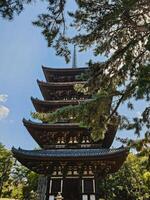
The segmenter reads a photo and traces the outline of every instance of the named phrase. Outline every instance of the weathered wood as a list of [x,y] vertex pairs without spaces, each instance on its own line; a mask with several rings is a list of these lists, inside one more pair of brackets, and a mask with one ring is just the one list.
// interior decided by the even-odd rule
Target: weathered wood
[[[116,172],[121,167],[127,156],[128,150],[123,148],[119,149],[109,149],[113,141],[117,129],[117,125],[108,127],[105,138],[102,140],[96,143],[90,138],[90,130],[85,128],[81,128],[78,124],[74,124],[62,122],[53,124],[35,123],[24,119],[23,122],[30,134],[41,147],[41,150],[25,150],[12,148],[12,151],[15,157],[24,165],[30,169],[40,174],[38,184],[38,200],[63,200],[58,192],[61,192],[65,200],[99,200],[99,194],[98,181],[105,176],[110,173]],[[74,87],[76,83],[84,84],[85,82],[78,77],[83,73],[87,72],[87,68],[57,69],[43,67],[43,69],[47,82],[37,81],[44,98],[44,102],[37,99],[31,99],[36,109],[41,112],[50,112],[66,105],[76,105],[91,98],[90,95],[86,95],[80,92],[77,92]]]

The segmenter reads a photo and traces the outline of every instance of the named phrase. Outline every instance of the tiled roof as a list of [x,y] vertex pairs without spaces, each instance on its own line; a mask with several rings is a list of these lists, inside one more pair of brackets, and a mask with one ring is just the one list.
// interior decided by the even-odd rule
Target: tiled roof
[[85,81],[80,81],[66,82],[48,82],[37,80],[37,83],[40,85],[47,87],[57,87],[62,86],[66,87],[73,86],[76,84],[84,84],[87,82]]
[[86,157],[84,156],[93,157],[99,157],[104,156],[111,155],[119,153],[122,153],[128,150],[126,148],[110,149],[64,149],[40,150],[24,150],[19,148],[19,149],[12,148],[12,152],[15,154],[20,154],[20,155],[36,157],[41,157],[45,158],[45,157],[49,158],[53,157]]
[[74,72],[79,71],[80,72],[88,70],[88,68],[86,67],[74,68],[70,67],[72,68],[58,68],[48,67],[42,66],[43,71],[47,71],[54,72],[52,71],[56,72],[60,72],[59,73],[62,71],[65,72],[63,71],[67,72],[70,71]]
[[30,120],[25,120],[27,119],[23,118],[23,122],[25,126],[33,126],[37,127],[42,128],[42,127],[52,129],[50,128],[54,128],[58,129],[56,128],[60,129],[59,128],[63,129],[74,128],[82,129],[84,127],[80,127],[80,124],[78,123],[70,123],[66,122],[65,124],[65,122],[61,122],[53,123],[52,124],[48,123],[34,122]]

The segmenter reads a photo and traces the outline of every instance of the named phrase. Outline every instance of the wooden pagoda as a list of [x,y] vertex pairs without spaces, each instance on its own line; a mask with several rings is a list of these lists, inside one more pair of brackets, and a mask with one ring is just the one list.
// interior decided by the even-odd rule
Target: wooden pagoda
[[[116,134],[117,126],[113,125],[109,126],[104,139],[97,142],[93,141],[90,136],[90,130],[86,128],[81,127],[76,123],[72,123],[64,121],[58,122],[54,124],[38,123],[23,119],[23,122],[28,131],[41,148],[40,150],[26,150],[13,148],[12,151],[14,156],[18,161],[31,170],[39,174],[41,174],[39,184],[39,200],[54,200],[58,192],[61,192],[64,200],[97,200],[99,197],[99,189],[98,184],[99,180],[108,174],[113,173],[119,170],[126,158],[129,151],[125,148],[111,149],[110,148]],[[37,81],[42,94],[45,100],[40,100],[36,98],[31,98],[31,99],[36,111],[41,112],[51,112],[66,105],[76,105],[90,98],[82,93],[77,93],[74,88],[75,83],[85,83],[76,78],[83,73],[84,73],[89,69],[85,68],[72,68],[62,69],[42,67],[46,78],[46,82],[41,81]]]

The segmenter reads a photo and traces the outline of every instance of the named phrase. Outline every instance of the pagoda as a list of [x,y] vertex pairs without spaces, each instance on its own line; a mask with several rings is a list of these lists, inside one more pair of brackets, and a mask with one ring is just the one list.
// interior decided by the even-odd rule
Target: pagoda
[[[107,130],[104,139],[94,142],[90,136],[91,132],[89,128],[81,127],[79,124],[64,120],[56,123],[50,124],[42,122],[38,123],[29,120],[23,119],[23,123],[26,128],[35,141],[37,142],[41,149],[39,150],[27,150],[12,148],[13,155],[19,162],[31,170],[39,174],[40,174],[39,185],[39,200],[54,200],[58,193],[60,191],[64,200],[99,200],[99,181],[108,174],[117,172],[122,165],[126,158],[128,153],[127,149],[122,147],[115,149],[110,148],[114,139],[117,129],[117,124],[110,125]],[[37,82],[43,96],[44,100],[40,100],[36,98],[31,97],[32,102],[37,112],[52,112],[64,106],[73,105],[77,105],[91,97],[76,91],[74,88],[75,84],[80,83],[84,83],[86,82],[79,79],[80,75],[87,72],[89,68],[52,68],[42,67],[46,80],[45,82],[37,80]]]

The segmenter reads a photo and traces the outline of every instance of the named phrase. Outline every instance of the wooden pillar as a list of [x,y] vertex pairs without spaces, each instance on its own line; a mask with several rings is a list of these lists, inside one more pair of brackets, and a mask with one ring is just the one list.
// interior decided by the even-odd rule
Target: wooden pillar
[[53,193],[52,192],[52,179],[50,179],[49,184],[49,194]]
[[63,193],[63,177],[61,180],[60,192]]
[[96,187],[95,182],[95,178],[93,178],[93,193],[96,193]]
[[49,200],[49,196],[50,184],[50,177],[47,177],[46,189],[45,196],[45,200]]
[[61,191],[63,198],[64,196],[64,185],[66,177],[65,168],[64,169],[63,176],[61,182],[62,180],[62,184],[61,187],[62,191]]
[[96,176],[94,177],[95,181],[95,199],[98,200],[100,197],[100,191],[99,184],[100,178]]
[[79,175],[80,189],[80,200],[82,200],[82,198],[84,190],[84,181],[82,175],[83,177],[83,173],[81,167],[79,171]]
[[81,189],[83,195],[84,191],[84,179],[81,179],[82,183],[82,191]]

